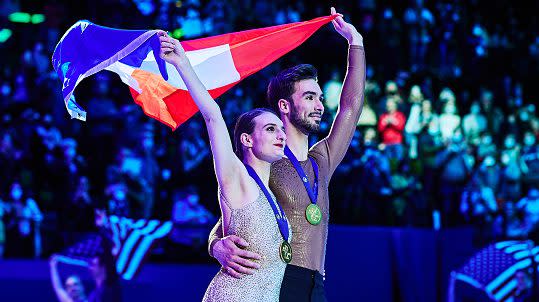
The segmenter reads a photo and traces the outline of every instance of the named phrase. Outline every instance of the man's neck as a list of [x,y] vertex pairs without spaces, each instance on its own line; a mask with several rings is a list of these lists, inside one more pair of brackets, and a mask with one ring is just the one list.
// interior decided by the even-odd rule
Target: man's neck
[[104,284],[104,279],[98,279],[94,282],[96,282],[96,288],[102,288]]
[[297,128],[288,122],[289,123],[285,123],[285,127],[287,138],[286,143],[288,147],[299,161],[304,161],[308,159],[308,136],[302,132]]
[[76,302],[87,302],[88,300],[85,294],[81,294],[80,296],[74,298],[73,300]]

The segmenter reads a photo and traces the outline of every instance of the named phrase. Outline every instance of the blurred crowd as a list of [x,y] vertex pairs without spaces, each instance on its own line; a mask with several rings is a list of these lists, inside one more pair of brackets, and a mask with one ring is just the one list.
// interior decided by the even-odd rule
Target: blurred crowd
[[[368,64],[365,106],[349,151],[331,182],[332,223],[440,228],[473,225],[486,239],[511,238],[539,238],[539,117],[535,101],[539,96],[535,81],[539,72],[539,48],[538,19],[533,8],[520,8],[508,1],[420,1],[338,1],[334,4],[364,35]],[[78,101],[88,111],[88,122],[69,120],[61,95],[61,85],[52,69],[50,57],[63,32],[79,19],[87,19],[95,23],[112,27],[138,29],[163,28],[182,39],[192,39],[224,33],[299,21],[330,14],[325,1],[171,0],[140,0],[96,1],[86,4],[58,0],[45,3],[4,2],[0,15],[2,27],[12,27],[14,35],[0,46],[0,53],[5,59],[0,75],[0,257],[42,257],[74,243],[85,233],[94,231],[93,208],[104,208],[111,214],[142,218],[172,219],[180,229],[172,235],[172,243],[190,248],[193,252],[204,251],[208,232],[219,215],[209,146],[202,121],[197,115],[174,132],[145,116],[140,108],[132,102],[128,89],[112,73],[102,72],[80,85],[76,93]],[[265,90],[270,77],[282,68],[301,63],[310,63],[319,68],[319,80],[326,97],[326,112],[318,139],[327,134],[336,111],[345,69],[345,42],[327,25],[297,50],[246,80],[218,100],[230,127],[239,114],[255,106],[264,106]],[[47,21],[41,24],[17,24],[8,22],[7,16],[14,11],[44,12]]]

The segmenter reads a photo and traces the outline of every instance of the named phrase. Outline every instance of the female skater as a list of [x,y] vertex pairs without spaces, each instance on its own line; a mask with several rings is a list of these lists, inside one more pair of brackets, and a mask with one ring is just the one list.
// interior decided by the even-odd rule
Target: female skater
[[291,261],[292,253],[290,245],[291,230],[284,212],[268,187],[271,163],[283,158],[286,139],[282,121],[268,109],[257,109],[244,113],[238,118],[234,131],[234,149],[223,117],[219,108],[195,73],[179,41],[170,37],[164,32],[160,32],[161,50],[161,57],[176,68],[201,112],[207,126],[219,190],[219,201],[223,219],[223,236],[236,235],[250,243],[245,252],[247,257],[255,257],[254,252],[263,256],[257,262],[257,270],[251,275],[247,275],[241,279],[234,278],[224,271],[218,272],[211,282],[202,301],[278,301],[281,283],[287,263]]

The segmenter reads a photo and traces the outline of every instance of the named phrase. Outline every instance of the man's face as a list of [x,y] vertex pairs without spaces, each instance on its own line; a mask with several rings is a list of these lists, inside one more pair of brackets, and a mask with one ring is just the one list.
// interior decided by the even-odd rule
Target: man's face
[[[376,137],[376,133],[374,129],[370,128],[369,128],[365,130],[364,141],[366,142],[370,142],[374,141]],[[358,132],[356,131],[356,133],[360,133]]]
[[323,103],[324,97],[321,89],[317,82],[313,79],[305,79],[307,80],[302,80],[295,83],[295,92],[291,95],[292,100],[290,107],[290,120],[292,124],[305,134],[309,134],[318,132],[320,128],[321,119],[324,112],[324,108]]
[[83,297],[84,295],[84,289],[81,281],[78,277],[74,276],[72,276],[66,279],[65,283],[66,291],[71,298],[75,301],[78,301],[78,299]]
[[398,93],[398,89],[397,85],[393,82],[391,82],[386,84],[386,95],[389,96],[397,95]]
[[396,111],[397,110],[397,106],[396,102],[392,99],[388,99],[386,103],[386,109],[388,113],[392,113]]

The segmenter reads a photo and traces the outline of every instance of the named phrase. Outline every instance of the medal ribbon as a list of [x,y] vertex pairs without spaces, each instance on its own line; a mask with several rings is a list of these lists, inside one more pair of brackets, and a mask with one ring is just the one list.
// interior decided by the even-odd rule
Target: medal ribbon
[[290,149],[286,146],[284,150],[285,155],[286,155],[294,167],[301,179],[311,200],[312,203],[316,205],[317,201],[318,191],[318,166],[315,160],[311,157],[309,157],[313,168],[315,177],[312,189],[308,179],[305,173],[299,162],[295,156]]
[[261,189],[266,197],[271,206],[276,218],[280,232],[284,239],[284,240],[288,242],[289,236],[289,228],[286,215],[278,201],[274,200],[266,187],[260,178],[252,167],[246,164],[244,164],[249,174],[255,181]]

